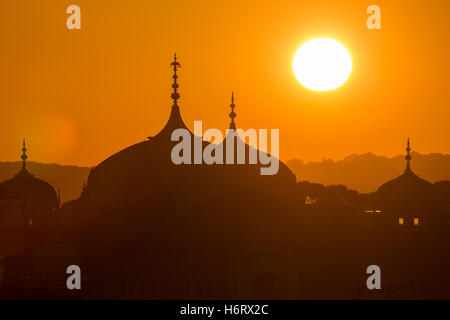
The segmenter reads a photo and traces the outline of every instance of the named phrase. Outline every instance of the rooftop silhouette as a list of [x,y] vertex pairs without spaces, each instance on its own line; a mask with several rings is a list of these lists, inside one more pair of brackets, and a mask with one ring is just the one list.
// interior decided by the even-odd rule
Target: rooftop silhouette
[[[181,65],[175,55],[171,66],[173,73],[170,116],[160,132],[109,157],[92,169],[78,199],[59,206],[59,197],[52,186],[28,173],[25,140],[22,151],[22,169],[17,175],[0,184],[0,195],[3,205],[0,218],[1,242],[12,245],[0,245],[0,265],[6,267],[7,285],[0,287],[1,297],[43,298],[188,299],[226,299],[377,298],[381,297],[398,298],[424,297],[429,298],[450,298],[450,277],[446,275],[450,262],[442,253],[449,249],[450,183],[433,184],[418,177],[413,171],[411,148],[408,138],[406,152],[406,168],[401,175],[381,185],[375,193],[360,194],[343,186],[326,186],[300,181],[282,161],[277,175],[265,176],[260,174],[260,164],[251,163],[223,165],[175,165],[171,160],[171,151],[176,142],[170,139],[174,129],[187,129],[181,116],[178,72]],[[376,261],[387,271],[383,278],[383,288],[378,294],[365,289],[365,269],[370,261]],[[81,292],[66,291],[64,265],[79,264],[86,279]],[[229,131],[221,145],[232,139],[244,144],[247,158],[253,148],[232,133],[237,129],[235,95],[231,94]],[[189,132],[192,146],[198,142],[203,150],[212,144]],[[427,266],[431,258],[434,262],[432,273]],[[229,150],[225,148],[224,161]]]

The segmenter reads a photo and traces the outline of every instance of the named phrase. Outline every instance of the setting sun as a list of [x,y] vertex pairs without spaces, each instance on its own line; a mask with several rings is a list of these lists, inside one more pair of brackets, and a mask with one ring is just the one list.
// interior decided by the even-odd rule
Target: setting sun
[[98,305],[99,313],[145,314],[153,318],[226,318],[255,316],[284,320],[320,310],[341,311],[361,317],[357,308],[376,300],[380,318],[386,315],[380,302],[391,308],[397,299],[405,320],[421,306],[405,306],[403,301],[450,300],[450,91],[450,1],[388,0],[321,0],[136,1],[118,0],[0,0],[0,305],[17,314],[55,311],[60,300],[81,318]]
[[327,91],[335,89],[341,86],[348,78],[351,72],[352,66],[352,62],[350,54],[344,46],[335,40],[326,38],[318,38],[306,42],[296,52],[293,62],[293,66],[294,72],[299,82],[308,89],[315,91]]

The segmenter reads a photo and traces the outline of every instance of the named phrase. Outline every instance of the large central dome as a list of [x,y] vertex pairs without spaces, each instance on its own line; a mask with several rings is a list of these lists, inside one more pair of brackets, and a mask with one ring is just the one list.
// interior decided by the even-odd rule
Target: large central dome
[[[177,102],[180,96],[178,92],[177,71],[179,64],[176,60],[172,63],[174,74],[173,91],[172,95],[173,103],[168,122],[159,133],[145,141],[131,146],[117,153],[105,160],[92,170],[89,176],[86,188],[81,199],[86,212],[91,212],[90,218],[96,217],[101,219],[118,220],[130,220],[137,216],[166,214],[176,211],[178,207],[188,210],[189,207],[195,207],[198,212],[208,204],[213,205],[213,200],[221,203],[228,200],[223,197],[232,190],[236,192],[241,191],[247,194],[251,192],[261,192],[284,197],[289,195],[281,193],[283,185],[293,187],[296,182],[295,177],[285,164],[280,163],[280,168],[277,175],[271,176],[260,176],[261,165],[257,164],[239,165],[190,165],[186,164],[176,165],[172,163],[171,156],[172,148],[179,142],[171,140],[171,135],[174,130],[180,128],[187,129],[182,119],[179,106]],[[190,132],[192,151],[196,143],[200,144],[203,149],[210,144]],[[262,202],[263,197],[259,196],[257,202]],[[235,115],[233,111],[233,126]],[[247,152],[250,147],[246,146]]]

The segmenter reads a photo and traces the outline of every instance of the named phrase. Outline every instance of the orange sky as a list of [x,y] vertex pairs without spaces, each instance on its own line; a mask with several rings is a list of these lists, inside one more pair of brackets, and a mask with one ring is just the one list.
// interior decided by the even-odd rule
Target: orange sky
[[[306,160],[339,159],[349,154],[370,152],[389,156],[403,153],[407,136],[411,137],[413,149],[422,153],[435,152],[450,153],[449,62],[450,1],[304,1],[190,0],[184,1],[114,0],[4,0],[0,2],[0,138],[0,161],[19,160],[21,137],[27,137],[30,160],[81,165],[95,165],[110,155],[159,131],[167,120],[171,106],[170,95],[171,72],[169,65],[175,50],[183,67],[180,71],[180,107],[187,126],[192,129],[194,120],[203,120],[203,129],[228,127],[229,100],[231,91],[235,90],[238,127],[245,128],[280,128],[280,157],[285,160],[294,157]],[[304,42],[315,37],[330,37],[344,44],[353,56],[353,71],[347,83],[337,90],[321,93],[309,91],[299,84],[292,71],[292,59],[297,48]],[[82,30],[66,29],[66,7],[74,3],[81,7]],[[381,6],[382,30],[368,30],[366,9],[371,3]]]

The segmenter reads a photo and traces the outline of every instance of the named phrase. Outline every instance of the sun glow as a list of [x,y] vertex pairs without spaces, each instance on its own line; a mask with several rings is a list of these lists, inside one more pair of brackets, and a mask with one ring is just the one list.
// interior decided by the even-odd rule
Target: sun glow
[[323,38],[317,38],[306,42],[298,49],[294,57],[293,64],[293,70],[299,82],[305,87],[314,91],[327,91],[335,89],[344,84],[350,75],[352,68],[352,62],[351,57],[347,49],[341,44],[333,39]]

